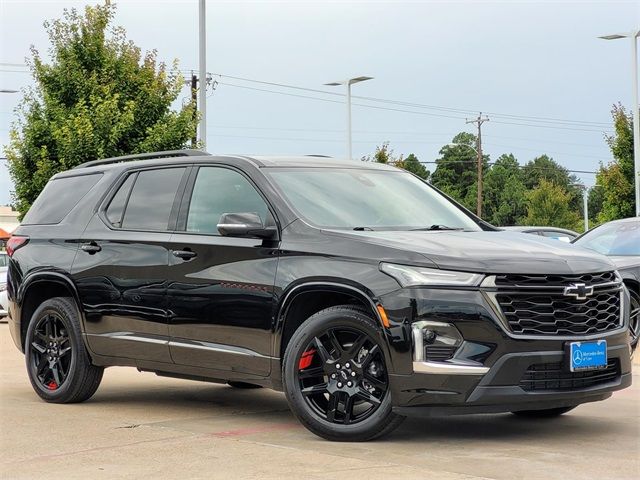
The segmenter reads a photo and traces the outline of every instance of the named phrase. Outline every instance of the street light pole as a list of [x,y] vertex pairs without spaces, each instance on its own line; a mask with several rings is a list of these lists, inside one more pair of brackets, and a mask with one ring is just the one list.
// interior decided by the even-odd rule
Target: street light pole
[[358,77],[351,78],[347,80],[328,83],[324,84],[328,86],[333,86],[346,85],[346,96],[347,118],[347,158],[352,161],[352,130],[351,107],[351,85],[357,83],[368,80],[373,79],[373,77],[362,76]]
[[586,187],[586,185],[583,189],[583,204],[584,226],[584,230],[586,233],[589,229],[588,203],[588,195],[589,191]]
[[206,92],[207,79],[206,70],[206,0],[199,0],[199,78],[200,86],[199,93],[200,121],[199,126],[200,140],[202,144],[202,148],[206,150]]
[[607,40],[613,40],[625,38],[631,39],[632,46],[631,50],[632,54],[632,91],[633,113],[633,127],[634,149],[634,173],[635,195],[635,208],[636,216],[640,216],[640,108],[638,94],[638,66],[637,39],[640,35],[640,31],[634,31],[634,32],[601,36],[599,38]]

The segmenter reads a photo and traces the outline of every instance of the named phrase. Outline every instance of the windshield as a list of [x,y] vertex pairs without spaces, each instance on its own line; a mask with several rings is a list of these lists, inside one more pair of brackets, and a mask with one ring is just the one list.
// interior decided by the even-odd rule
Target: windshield
[[266,170],[290,204],[304,219],[319,227],[331,228],[403,230],[418,229],[449,229],[480,230],[479,226],[468,216],[435,190],[409,173],[398,171],[363,169],[351,169],[305,168],[285,169],[276,168]]
[[588,232],[574,242],[576,245],[593,250],[605,255],[614,256],[640,256],[640,220],[637,221],[605,224]]

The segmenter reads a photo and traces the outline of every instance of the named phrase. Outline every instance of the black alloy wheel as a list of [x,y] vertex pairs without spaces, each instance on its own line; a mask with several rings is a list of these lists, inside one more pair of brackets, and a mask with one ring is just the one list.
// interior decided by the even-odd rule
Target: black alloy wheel
[[389,377],[383,345],[384,339],[380,328],[364,309],[355,306],[343,305],[325,309],[308,318],[296,331],[288,344],[283,363],[283,380],[285,392],[292,411],[305,427],[321,437],[336,441],[366,441],[382,436],[396,428],[405,418],[392,412]]
[[379,346],[365,333],[351,328],[337,327],[328,329],[323,333],[313,338],[306,347],[298,362],[298,375],[299,387],[308,405],[323,418],[332,423],[345,424],[358,423],[371,416],[380,406],[384,395],[388,389],[388,379],[384,364],[384,359]]
[[25,360],[30,381],[35,392],[45,401],[55,403],[73,403],[85,401],[95,393],[102,379],[104,368],[93,365],[85,346],[80,325],[80,318],[77,307],[73,299],[65,297],[56,297],[44,301],[32,315],[27,328],[25,343]]
[[30,368],[35,372],[35,376],[42,386],[50,390],[56,390],[62,386],[68,376],[71,364],[72,350],[70,339],[66,328],[58,313],[48,312],[37,321],[32,340],[29,346],[31,350],[30,361]]

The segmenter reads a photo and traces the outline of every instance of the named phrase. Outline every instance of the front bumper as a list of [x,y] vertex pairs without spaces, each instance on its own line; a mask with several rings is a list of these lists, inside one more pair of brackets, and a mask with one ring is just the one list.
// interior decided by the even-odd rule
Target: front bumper
[[[627,321],[618,329],[596,336],[607,341],[607,351],[611,369],[596,378],[583,379],[583,374],[569,374],[565,349],[567,342],[585,340],[585,336],[568,337],[517,338],[509,334],[482,293],[476,290],[422,289],[400,289],[380,299],[392,324],[387,336],[390,344],[390,384],[394,412],[433,415],[463,413],[484,413],[562,407],[606,399],[615,391],[628,387],[631,383],[631,364]],[[454,324],[464,338],[465,346],[451,360],[415,362],[415,340],[412,335],[412,323],[425,320]],[[526,380],[533,370],[555,368],[555,373],[535,373],[538,382],[534,390]],[[476,355],[482,350],[472,346],[482,346],[487,353]],[[552,377],[557,374],[559,378],[556,384]]]

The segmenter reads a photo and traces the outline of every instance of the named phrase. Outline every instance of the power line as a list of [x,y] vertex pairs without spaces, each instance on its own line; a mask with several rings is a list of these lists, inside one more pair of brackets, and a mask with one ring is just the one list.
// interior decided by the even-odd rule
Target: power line
[[[224,85],[232,87],[281,95],[301,98],[332,103],[345,103],[341,101],[323,98],[307,95],[303,95],[280,91],[247,86],[223,82],[219,82],[220,85]],[[462,121],[465,117],[459,116],[431,113],[419,111],[394,108],[358,103],[353,103],[354,106],[382,110],[413,114],[418,115],[457,119]],[[602,133],[606,130],[593,128],[576,128],[560,125],[524,124],[524,123],[501,121],[494,121],[497,123],[509,125],[526,126],[536,128],[542,128],[558,130],[583,131],[587,132]]]
[[[552,117],[544,117],[530,116],[492,112],[487,112],[494,117],[504,118],[505,120],[495,120],[495,123],[536,128],[550,128],[566,130],[593,132],[601,132],[603,127],[610,131],[610,124],[603,122],[561,119]],[[432,105],[365,96],[353,96],[353,98],[371,102],[382,103],[413,108],[432,110],[469,115],[473,110]],[[253,79],[244,77],[215,73],[213,75],[223,78],[283,88],[293,89],[337,97],[345,97],[342,93],[328,91],[276,82]],[[224,83],[237,88],[243,88],[272,93],[287,94],[265,89],[260,89],[234,84]],[[391,108],[387,110],[408,113],[420,114],[420,112]],[[29,73],[29,70],[8,70],[0,69],[0,71],[19,73]],[[430,114],[430,116],[439,116],[445,118],[463,118],[459,116]],[[299,96],[305,98],[324,101],[331,100],[308,96]],[[181,73],[190,75],[192,70],[180,69]],[[362,107],[375,108],[374,106],[362,104],[353,104]],[[9,66],[20,66],[20,64],[0,64]],[[585,127],[583,128],[568,128],[573,127]],[[517,121],[505,121],[510,119]]]
[[[582,120],[574,120],[562,119],[551,117],[543,117],[519,115],[494,112],[487,112],[492,116],[512,118],[522,121],[549,123],[555,123],[571,125],[581,125],[586,127],[609,126],[611,124],[604,122],[598,122]],[[416,108],[431,109],[446,111],[455,113],[466,114],[473,113],[473,110],[439,106],[393,100],[374,97],[360,96],[353,96],[353,98],[364,100],[387,103]],[[233,76],[224,74],[214,73],[213,75],[247,82],[311,92],[343,97],[344,94],[322,90],[281,83],[253,79],[245,77]]]

